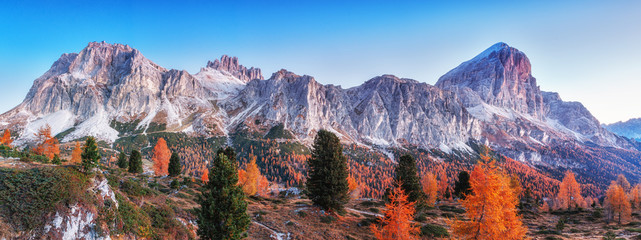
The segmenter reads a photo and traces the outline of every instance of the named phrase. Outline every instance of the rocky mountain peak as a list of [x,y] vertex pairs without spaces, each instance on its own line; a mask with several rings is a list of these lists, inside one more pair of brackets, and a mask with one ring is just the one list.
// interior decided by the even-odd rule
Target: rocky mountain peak
[[367,81],[364,85],[367,86],[373,85],[390,84],[396,84],[415,83],[420,83],[417,81],[412,79],[404,78],[400,78],[394,75],[388,74],[383,74],[385,75],[378,76],[371,79]]
[[520,113],[528,114],[541,119],[544,115],[543,101],[539,87],[531,73],[530,61],[524,53],[502,42],[493,45],[472,59],[461,64],[441,77],[435,85],[440,88],[454,91],[462,95],[465,105],[469,107],[478,105],[483,102],[495,106],[508,108]]
[[244,66],[239,64],[237,57],[232,57],[224,55],[219,59],[214,60],[214,62],[209,61],[207,64],[207,67],[221,71],[224,71],[239,79],[244,82],[247,82],[254,79],[258,79],[263,80],[263,77],[260,69],[252,67],[248,69]]
[[282,69],[278,71],[274,73],[273,73],[269,80],[284,81],[288,83],[297,83],[301,82],[310,83],[317,83],[314,77],[306,75],[301,76],[289,71],[285,69]]

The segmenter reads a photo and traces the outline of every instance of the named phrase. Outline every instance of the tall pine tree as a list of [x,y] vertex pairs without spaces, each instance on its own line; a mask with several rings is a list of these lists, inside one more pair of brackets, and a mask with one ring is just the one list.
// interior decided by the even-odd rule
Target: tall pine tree
[[337,136],[330,132],[325,130],[320,130],[315,138],[311,157],[308,161],[308,170],[307,185],[308,195],[314,204],[325,210],[342,210],[343,206],[349,199],[348,171],[346,158],[342,155],[342,146]]
[[133,173],[142,173],[143,169],[142,168],[142,158],[140,152],[136,150],[133,150],[130,156],[129,161],[129,167],[128,172]]
[[178,155],[175,151],[174,153],[172,153],[169,163],[168,170],[169,176],[174,177],[180,175],[181,171],[181,169],[180,160]]
[[470,176],[468,172],[466,171],[462,171],[458,174],[458,178],[456,182],[455,181],[454,194],[455,196],[461,199],[465,199],[466,195],[468,195],[471,193],[471,189],[470,182],[469,183]]
[[118,167],[123,169],[128,167],[128,163],[127,158],[125,153],[121,151],[118,158],[117,165]]
[[98,147],[97,146],[94,138],[92,137],[88,137],[85,143],[85,146],[81,155],[81,165],[85,173],[89,172],[93,167],[97,166],[98,163],[101,157],[98,151]]
[[424,199],[424,194],[422,190],[415,160],[411,155],[404,155],[400,157],[399,162],[395,170],[396,175],[395,177],[396,183],[401,183],[401,187],[408,196],[408,201],[415,202]]
[[236,155],[235,150],[231,147],[227,146],[229,147],[223,148],[225,149],[221,148],[217,150],[216,155],[223,154],[228,157],[227,158],[231,161],[234,162],[238,161],[236,159]]
[[242,189],[238,184],[237,163],[229,158],[224,154],[218,154],[213,163],[213,167],[210,169],[209,180],[205,186],[204,190],[199,198],[200,207],[198,210],[198,217],[197,222],[199,227],[197,232],[200,238],[206,240],[240,239],[244,238],[251,222],[249,215],[247,213],[247,203]]

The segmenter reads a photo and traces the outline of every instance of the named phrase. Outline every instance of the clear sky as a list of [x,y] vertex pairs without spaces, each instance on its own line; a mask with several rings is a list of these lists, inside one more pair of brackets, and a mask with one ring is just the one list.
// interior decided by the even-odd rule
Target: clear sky
[[347,87],[355,86],[377,75],[390,74],[434,84],[441,75],[495,43],[502,41],[526,53],[531,60],[533,72],[542,90],[559,92],[564,100],[581,101],[601,122],[609,123],[641,116],[641,1],[469,1],[422,1],[412,2],[390,1],[290,1],[178,1],[174,3],[162,1],[84,1],[57,3],[53,1],[1,1],[0,6],[0,112],[5,112],[21,102],[35,79],[46,71],[62,53],[79,51],[91,41],[102,41],[127,44],[138,49],[148,58],[166,68],[185,69],[194,74],[209,61],[226,54],[238,56],[242,65],[260,67],[266,77],[281,68],[315,77],[319,82]]

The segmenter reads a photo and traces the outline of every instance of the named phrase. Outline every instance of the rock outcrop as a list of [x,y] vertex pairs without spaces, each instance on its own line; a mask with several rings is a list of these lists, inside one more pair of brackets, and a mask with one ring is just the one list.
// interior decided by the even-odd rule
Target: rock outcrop
[[258,79],[263,80],[263,77],[260,69],[252,67],[248,69],[242,65],[239,64],[237,57],[230,57],[226,55],[223,55],[220,60],[217,59],[212,62],[207,62],[207,67],[221,71],[223,71],[228,73],[244,82],[247,82],[254,79]]
[[330,129],[347,141],[357,142],[374,145],[391,146],[404,142],[427,148],[440,147],[446,149],[453,146],[462,147],[469,139],[480,136],[480,127],[465,110],[453,93],[410,79],[401,79],[391,75],[376,77],[357,87],[346,89],[332,85],[321,85],[311,76],[300,76],[285,70],[275,72],[269,80],[254,80],[233,99],[225,105],[226,112],[239,112],[231,118],[239,120],[229,124],[234,126],[243,122],[258,119],[269,124],[284,123],[285,127],[293,131],[300,139],[310,143],[318,129]]

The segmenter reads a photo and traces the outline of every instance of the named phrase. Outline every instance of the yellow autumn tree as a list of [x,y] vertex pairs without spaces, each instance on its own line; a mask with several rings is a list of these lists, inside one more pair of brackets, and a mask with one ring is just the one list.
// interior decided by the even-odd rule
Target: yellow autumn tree
[[606,193],[606,197],[604,203],[606,211],[606,217],[608,221],[615,220],[620,224],[625,221],[630,220],[631,212],[631,205],[629,200],[625,193],[624,188],[616,182],[612,181]]
[[82,146],[80,142],[76,141],[75,144],[74,148],[72,151],[71,163],[72,163],[76,164],[81,162],[81,155],[83,151]]
[[60,154],[59,146],[59,142],[56,138],[52,136],[51,127],[47,124],[39,129],[37,133],[35,133],[37,146],[33,150],[35,154],[43,155],[52,160],[54,156]]
[[11,133],[9,129],[6,129],[3,134],[1,138],[0,139],[0,145],[4,145],[8,147],[12,147],[12,145],[11,145],[13,141],[11,138]]
[[629,196],[629,200],[630,198],[632,208],[637,210],[640,209],[641,209],[641,186],[638,184],[634,186],[630,192]]
[[578,182],[576,181],[574,173],[568,170],[559,186],[558,201],[559,199],[559,208],[566,210],[574,208],[580,207],[584,201],[581,195],[581,188]]
[[426,202],[428,206],[432,207],[434,206],[438,196],[438,190],[439,186],[435,175],[430,172],[426,172],[421,179],[421,182],[422,188],[426,196]]
[[156,145],[153,149],[152,156],[153,168],[156,176],[163,176],[168,175],[168,166],[171,155],[171,151],[170,151],[164,138],[159,138]]
[[471,174],[470,180],[470,184],[472,192],[462,203],[466,210],[466,215],[469,221],[457,220],[451,221],[452,227],[452,232],[455,237],[461,239],[476,239],[480,240],[491,239],[501,239],[505,240],[524,239],[527,230],[517,213],[518,198],[514,190],[510,185],[510,178],[501,171],[496,165],[494,161],[477,163]]
[[626,177],[622,174],[619,174],[616,181],[619,186],[621,186],[625,192],[629,192],[631,189],[631,185],[628,181]]
[[351,175],[347,177],[348,182],[349,194],[351,199],[358,199],[360,196],[361,190],[360,186],[357,182],[355,178]]
[[[416,203],[408,201],[408,197],[400,187],[396,187],[391,192],[389,197],[390,201],[386,206],[383,217],[379,217],[380,221],[383,225],[380,229],[376,224],[371,225],[371,229],[376,239],[381,240],[405,240],[416,239],[420,229],[412,222],[414,218],[415,209],[414,204]],[[400,186],[401,184],[395,185]]]
[[260,172],[256,163],[256,156],[255,156],[251,154],[249,155],[250,161],[247,166],[246,170],[246,174],[245,181],[243,185],[243,189],[246,194],[251,196],[256,194],[257,190],[257,184],[260,174]]
[[247,165],[246,170],[239,169],[238,171],[239,179],[238,183],[242,188],[245,193],[250,196],[257,194],[263,196],[267,194],[268,188],[269,183],[265,176],[262,175],[256,162],[256,156],[252,154],[249,154],[250,161]]
[[436,169],[434,174],[437,180],[438,185],[437,189],[438,199],[440,199],[445,200],[447,196],[448,186],[448,178],[446,172],[444,168],[438,167],[440,168]]

